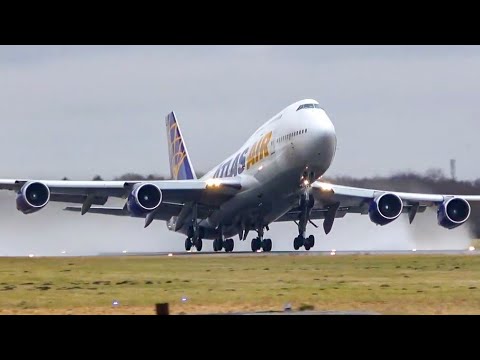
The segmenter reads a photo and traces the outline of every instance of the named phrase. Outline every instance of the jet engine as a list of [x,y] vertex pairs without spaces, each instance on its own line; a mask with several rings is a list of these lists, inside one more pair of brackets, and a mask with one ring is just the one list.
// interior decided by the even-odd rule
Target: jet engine
[[437,211],[437,216],[438,224],[443,227],[449,229],[453,229],[461,225],[467,221],[469,217],[471,212],[471,208],[469,203],[465,200],[461,198],[452,198],[443,202],[439,207]]
[[385,193],[372,200],[369,207],[369,214],[370,220],[374,223],[378,225],[385,225],[395,220],[399,217],[402,212],[403,208],[403,203],[401,199],[396,195],[391,193]]
[[25,214],[30,214],[38,211],[45,207],[48,203],[50,199],[50,189],[44,184],[40,182],[28,182],[23,186],[17,194],[16,203],[17,210],[18,210]]
[[146,183],[147,184],[140,184],[135,187],[129,196],[127,202],[127,208],[130,213],[135,216],[139,216],[150,212],[154,210],[160,206],[162,199],[162,193],[160,189],[155,185]]

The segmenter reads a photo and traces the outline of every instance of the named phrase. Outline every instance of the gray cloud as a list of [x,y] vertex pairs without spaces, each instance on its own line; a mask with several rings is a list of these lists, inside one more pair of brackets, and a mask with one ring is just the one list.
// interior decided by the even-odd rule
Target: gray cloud
[[[258,126],[290,103],[303,98],[316,98],[332,118],[337,130],[339,148],[334,164],[327,174],[360,176],[381,175],[408,169],[422,172],[431,167],[448,169],[450,157],[457,158],[457,176],[462,179],[480,178],[480,169],[476,164],[480,146],[477,141],[480,85],[480,46],[136,46],[0,46],[0,151],[1,177],[23,177],[91,179],[96,173],[108,178],[127,172],[169,174],[163,117],[171,110],[177,111],[195,168],[202,171],[208,170],[237,149]],[[31,244],[48,243],[60,248],[65,238],[73,237],[78,245],[76,233],[86,233],[90,239],[101,226],[103,238],[91,242],[89,250],[116,248],[119,239],[131,229],[128,243],[140,249],[170,249],[173,243],[182,248],[182,236],[167,233],[161,223],[143,231],[141,221],[130,219],[126,222],[115,219],[73,218],[74,214],[64,214],[50,206],[45,211],[27,218],[13,210],[1,216],[2,230],[13,239],[25,239],[18,251],[27,249]],[[2,193],[2,205],[14,209],[14,196]],[[48,239],[28,240],[40,228]],[[295,236],[294,224],[287,226]]]

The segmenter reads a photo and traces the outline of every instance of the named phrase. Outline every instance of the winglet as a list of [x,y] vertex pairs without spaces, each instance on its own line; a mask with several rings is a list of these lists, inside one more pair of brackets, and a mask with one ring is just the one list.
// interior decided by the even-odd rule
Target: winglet
[[170,112],[166,118],[166,124],[168,143],[169,156],[171,177],[175,180],[185,180],[198,179],[193,168],[189,155],[182,136],[179,125],[174,112]]

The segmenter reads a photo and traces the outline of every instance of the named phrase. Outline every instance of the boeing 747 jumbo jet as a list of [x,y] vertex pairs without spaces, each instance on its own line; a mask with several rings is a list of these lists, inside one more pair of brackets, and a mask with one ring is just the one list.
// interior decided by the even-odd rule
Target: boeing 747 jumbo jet
[[[334,158],[337,140],[334,125],[317,101],[307,99],[292,104],[270,119],[253,134],[240,149],[201,178],[197,178],[174,112],[165,117],[172,181],[73,181],[6,179],[0,180],[0,188],[17,192],[16,208],[24,214],[29,214],[42,210],[50,201],[78,204],[82,205],[66,207],[66,211],[144,218],[146,228],[155,220],[166,221],[168,229],[186,235],[185,248],[188,252],[194,246],[198,252],[202,250],[204,240],[213,240],[213,251],[234,251],[234,236],[245,241],[251,230],[257,234],[251,241],[251,251],[272,251],[272,240],[265,237],[265,232],[273,222],[293,222],[298,228],[298,235],[293,242],[294,249],[310,250],[315,244],[315,237],[306,233],[308,223],[316,226],[313,220],[323,219],[323,228],[326,234],[330,232],[336,218],[344,217],[347,213],[368,214],[371,221],[378,225],[386,225],[399,218],[402,213],[407,213],[411,224],[418,212],[424,212],[427,207],[437,207],[438,224],[449,230],[466,223],[471,213],[470,201],[480,201],[480,196],[427,194],[396,192],[340,186],[322,182],[321,177],[329,168]],[[124,206],[116,208],[104,206],[110,197],[126,199]]]

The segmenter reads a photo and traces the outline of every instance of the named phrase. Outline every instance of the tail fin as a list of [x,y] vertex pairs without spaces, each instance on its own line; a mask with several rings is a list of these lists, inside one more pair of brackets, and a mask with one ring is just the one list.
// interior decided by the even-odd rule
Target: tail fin
[[196,175],[189,157],[180,129],[179,125],[174,112],[172,112],[166,116],[166,124],[168,143],[169,156],[171,177],[175,180],[186,180],[197,179]]

